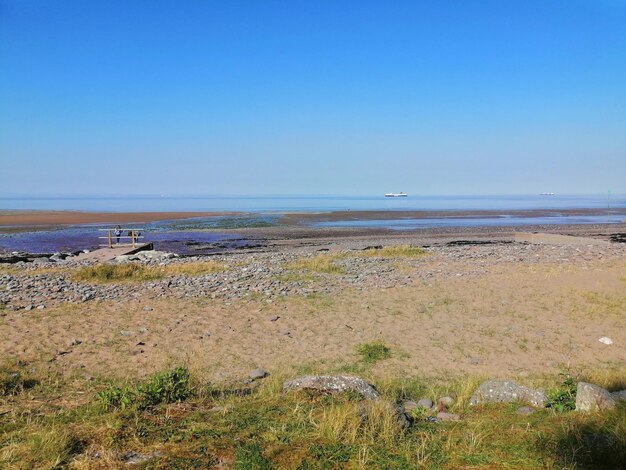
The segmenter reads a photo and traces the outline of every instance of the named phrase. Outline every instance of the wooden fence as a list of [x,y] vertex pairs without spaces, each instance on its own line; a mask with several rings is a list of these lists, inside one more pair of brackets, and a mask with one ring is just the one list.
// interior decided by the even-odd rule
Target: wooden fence
[[[145,238],[141,235],[142,229],[138,228],[109,228],[107,229],[99,229],[100,231],[107,232],[106,236],[100,236],[99,239],[107,240],[107,244],[101,244],[98,246],[111,248],[116,247],[136,247],[141,239]],[[123,243],[119,241],[123,239]],[[127,242],[124,240],[130,240]]]

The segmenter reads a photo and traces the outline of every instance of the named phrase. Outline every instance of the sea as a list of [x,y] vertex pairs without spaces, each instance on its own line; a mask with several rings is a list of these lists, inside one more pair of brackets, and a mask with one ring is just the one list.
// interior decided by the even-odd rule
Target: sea
[[[206,254],[256,245],[259,241],[227,233],[226,229],[277,225],[282,214],[293,212],[315,212],[346,211],[346,219],[311,223],[314,227],[385,228],[395,230],[414,230],[439,227],[480,227],[568,224],[607,224],[620,223],[626,221],[626,195],[605,194],[600,195],[510,195],[458,196],[410,195],[405,198],[388,198],[383,195],[345,196],[338,195],[250,196],[133,196],[41,197],[0,197],[0,210],[69,210],[99,212],[236,212],[237,214],[141,224],[145,236],[157,249],[174,252],[184,255]],[[101,244],[99,229],[110,225],[92,224],[43,230],[0,233],[0,251],[40,253],[71,252],[96,249]],[[350,217],[349,212],[361,210],[384,211],[436,211],[445,213],[433,217],[414,219],[405,217],[361,220]],[[445,211],[483,211],[495,211],[495,218],[476,215],[447,217]],[[536,217],[519,217],[514,211],[539,210],[548,212]],[[594,215],[573,215],[563,212],[569,209],[594,209]]]
[[0,210],[64,210],[122,212],[167,211],[225,211],[262,212],[368,210],[491,210],[504,211],[540,209],[555,209],[589,208],[597,209],[626,207],[626,194],[564,195],[546,195],[410,195],[405,198],[390,198],[379,195],[347,196],[343,195],[233,196],[229,195],[197,196],[89,196],[78,197],[74,196],[34,197],[23,196],[9,197],[0,197]]

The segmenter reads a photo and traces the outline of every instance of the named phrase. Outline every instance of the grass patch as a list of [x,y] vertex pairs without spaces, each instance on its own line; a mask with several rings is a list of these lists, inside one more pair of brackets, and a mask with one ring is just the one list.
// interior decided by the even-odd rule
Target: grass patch
[[71,276],[73,280],[81,282],[92,282],[96,283],[144,281],[155,280],[161,278],[162,274],[158,272],[155,268],[133,263],[115,264],[110,264],[109,263],[82,267],[76,270]]
[[385,345],[383,341],[376,341],[369,343],[363,343],[358,345],[356,349],[357,353],[361,356],[361,361],[370,364],[386,359],[391,357],[391,351],[389,347]]
[[226,268],[222,263],[211,261],[204,261],[202,262],[169,264],[165,266],[150,266],[134,263],[111,264],[106,263],[83,267],[78,269],[72,273],[71,278],[75,281],[93,283],[130,282],[139,282],[157,280],[167,277],[183,275],[190,276],[199,276],[222,271]]
[[312,257],[302,258],[291,262],[285,265],[285,268],[289,270],[294,270],[311,272],[333,274],[340,274],[344,272],[343,268],[339,265],[335,263],[336,256],[325,254],[319,254]]
[[157,373],[150,377],[148,381],[135,387],[126,385],[120,386],[110,386],[104,390],[97,394],[97,398],[106,409],[124,409],[134,407],[145,408],[158,405],[162,403],[172,403],[181,402],[189,398],[192,393],[189,371],[186,368],[178,367],[170,371]]
[[392,245],[379,248],[372,248],[356,252],[350,252],[349,256],[362,258],[367,257],[394,258],[413,258],[422,257],[428,253],[421,247],[410,245]]
[[571,411],[575,409],[577,386],[577,382],[573,377],[566,375],[562,384],[558,387],[548,391],[547,396],[548,400],[545,406],[559,412]]
[[216,261],[199,261],[197,262],[188,262],[171,264],[158,268],[165,276],[170,276],[185,275],[191,277],[196,277],[223,271],[227,268],[224,264]]
[[[276,374],[258,382],[251,394],[230,393],[227,385],[220,394],[203,393],[201,387],[191,388],[190,383],[201,383],[186,369],[179,368],[157,374],[120,392],[119,396],[141,397],[140,402],[166,406],[108,406],[103,409],[101,399],[95,399],[91,389],[100,381],[78,383],[72,378],[38,376],[46,386],[37,386],[25,393],[0,397],[0,416],[0,468],[125,468],[120,456],[129,451],[145,454],[158,453],[152,460],[138,466],[142,468],[211,468],[223,462],[227,468],[347,469],[352,468],[398,469],[425,468],[453,469],[462,468],[620,468],[626,457],[626,406],[622,405],[613,410],[589,414],[540,411],[528,416],[516,414],[517,403],[475,407],[467,407],[467,399],[480,380],[476,377],[444,381],[419,378],[386,378],[372,380],[384,399],[372,402],[348,394],[326,395],[281,392],[281,383],[287,377]],[[457,398],[453,409],[463,417],[456,423],[431,423],[419,417],[410,429],[401,428],[389,403],[426,396],[434,397],[453,394]],[[75,396],[89,397],[80,404],[58,398]],[[557,380],[545,383],[557,387]]]

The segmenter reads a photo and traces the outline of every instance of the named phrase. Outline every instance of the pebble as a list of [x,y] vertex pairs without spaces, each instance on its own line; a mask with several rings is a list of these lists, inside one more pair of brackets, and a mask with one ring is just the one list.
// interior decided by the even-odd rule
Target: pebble
[[[141,295],[143,299],[209,297],[229,300],[246,298],[252,295],[262,295],[269,304],[286,295],[305,296],[312,293],[330,295],[351,286],[358,289],[381,288],[412,285],[416,282],[443,280],[456,276],[458,269],[453,272],[447,270],[447,261],[470,261],[460,273],[469,278],[484,274],[486,264],[496,264],[517,261],[529,265],[543,263],[567,264],[579,260],[586,261],[610,256],[623,257],[626,247],[622,244],[583,247],[511,244],[473,245],[470,250],[463,246],[443,245],[430,246],[427,250],[441,259],[442,263],[433,270],[419,270],[423,260],[419,258],[408,261],[415,270],[410,277],[401,271],[393,268],[392,263],[375,258],[348,257],[339,261],[344,271],[343,275],[322,276],[313,282],[281,281],[280,277],[285,274],[284,264],[303,256],[303,251],[300,247],[279,252],[269,251],[255,254],[242,252],[235,255],[218,255],[211,258],[230,265],[227,270],[197,277],[175,276],[166,279],[143,283],[88,285],[73,281],[61,272],[37,273],[34,263],[12,264],[19,272],[10,274],[0,274],[0,302],[10,308],[37,305],[44,299],[51,305],[67,302],[96,301],[114,301],[125,302]],[[188,262],[183,258],[160,259],[158,261],[147,259],[133,262],[150,266],[177,264]],[[337,249],[352,250],[357,249],[354,241],[336,240]],[[73,260],[70,256],[62,262],[69,268],[88,265],[92,262]],[[427,304],[418,304],[415,309],[422,314],[428,311]],[[152,308],[144,304],[142,311],[149,312]]]
[[611,338],[604,336],[606,337],[600,337],[598,341],[606,345],[611,345],[613,344],[613,340]]
[[254,380],[262,379],[263,378],[269,375],[265,370],[258,368],[249,373],[248,375],[249,379]]
[[452,413],[444,412],[438,412],[436,416],[439,420],[444,421],[460,421],[460,415]]
[[431,399],[427,398],[422,398],[417,402],[417,406],[426,409],[431,409],[433,406],[433,402]]

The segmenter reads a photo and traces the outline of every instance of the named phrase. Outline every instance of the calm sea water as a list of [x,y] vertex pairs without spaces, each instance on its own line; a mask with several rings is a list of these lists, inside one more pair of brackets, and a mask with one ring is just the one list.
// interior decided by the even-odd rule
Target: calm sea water
[[92,211],[132,212],[151,211],[234,211],[257,212],[310,211],[357,210],[502,210],[592,208],[606,208],[608,204],[616,208],[626,208],[626,195],[611,195],[610,200],[604,195],[564,195],[546,196],[532,195],[500,196],[443,196],[411,195],[406,198],[386,198],[382,195],[364,196],[202,196],[170,197],[166,196],[124,197],[0,197],[0,209],[29,210],[69,210]]
[[[494,210],[500,212],[499,217],[445,217],[414,219],[401,218],[389,220],[340,220],[315,224],[316,226],[339,227],[375,227],[403,230],[438,227],[539,225],[548,224],[589,224],[622,222],[626,217],[626,196],[596,196],[410,196],[406,198],[386,198],[382,196],[318,196],[264,197],[241,196],[217,197],[159,197],[19,198],[0,198],[0,209],[32,210],[72,210],[126,212],[157,211],[241,211],[249,214],[197,218],[174,221],[164,221],[142,224],[146,240],[154,243],[155,248],[185,254],[208,253],[254,244],[255,240],[244,240],[219,230],[241,227],[259,227],[276,224],[279,213],[294,211],[370,210]],[[0,234],[0,251],[22,251],[46,253],[97,248],[100,242],[98,229],[108,225],[86,225],[42,231]],[[513,217],[509,211],[547,208],[553,214],[540,217]],[[597,209],[599,214],[582,216],[562,215],[558,211],[573,208]],[[605,214],[608,205],[619,213]],[[202,229],[212,229],[209,233]]]

